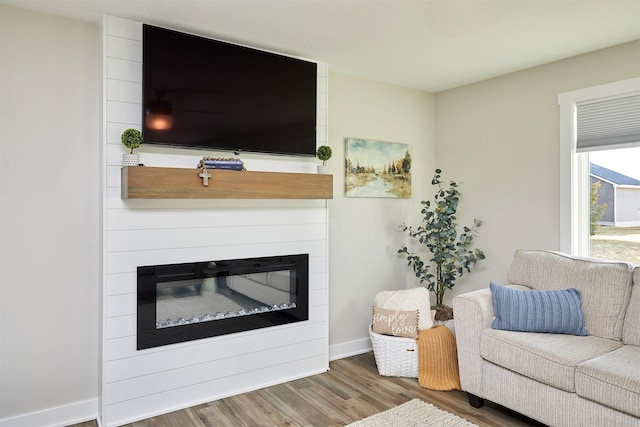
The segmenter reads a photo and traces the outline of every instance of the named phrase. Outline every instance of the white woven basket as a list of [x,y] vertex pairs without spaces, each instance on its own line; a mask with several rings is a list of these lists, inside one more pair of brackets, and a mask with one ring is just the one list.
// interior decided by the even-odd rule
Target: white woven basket
[[371,326],[369,331],[377,367],[380,375],[387,376],[418,378],[418,358],[417,341],[411,338],[397,337],[373,333]]

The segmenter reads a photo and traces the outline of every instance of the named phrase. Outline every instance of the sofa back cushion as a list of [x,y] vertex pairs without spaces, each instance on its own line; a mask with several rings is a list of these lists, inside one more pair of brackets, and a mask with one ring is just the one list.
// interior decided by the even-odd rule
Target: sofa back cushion
[[636,267],[633,272],[633,282],[634,284],[632,290],[631,299],[626,312],[624,323],[622,339],[625,344],[632,344],[640,347],[640,267]]
[[582,307],[585,318],[585,326],[591,335],[609,339],[621,340],[625,312],[630,299],[632,282],[632,265],[625,263],[576,257],[556,252],[535,250],[518,250],[515,254],[508,275],[509,283],[523,285],[539,290],[575,288],[579,290],[582,296]]

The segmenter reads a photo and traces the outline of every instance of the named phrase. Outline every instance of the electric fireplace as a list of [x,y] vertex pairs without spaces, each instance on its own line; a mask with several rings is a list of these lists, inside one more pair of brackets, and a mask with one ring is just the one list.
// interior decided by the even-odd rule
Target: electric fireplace
[[137,268],[137,350],[222,335],[308,320],[308,254],[210,261],[163,265],[141,266]]

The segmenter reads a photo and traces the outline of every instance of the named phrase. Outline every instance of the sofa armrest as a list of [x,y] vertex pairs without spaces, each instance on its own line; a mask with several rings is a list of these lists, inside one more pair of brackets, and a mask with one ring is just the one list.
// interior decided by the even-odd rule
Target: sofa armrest
[[464,391],[483,398],[484,394],[482,386],[482,359],[480,351],[481,332],[487,328],[491,328],[494,316],[491,291],[487,289],[482,289],[453,297],[454,320],[461,385]]

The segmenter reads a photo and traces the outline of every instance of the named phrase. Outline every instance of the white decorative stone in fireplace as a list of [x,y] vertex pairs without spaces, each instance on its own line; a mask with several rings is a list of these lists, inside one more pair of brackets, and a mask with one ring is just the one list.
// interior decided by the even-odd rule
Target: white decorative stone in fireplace
[[[103,279],[101,426],[113,426],[325,371],[328,367],[328,311],[327,202],[323,200],[126,200],[120,199],[121,133],[128,127],[141,128],[142,23],[106,16],[103,21],[104,55],[103,214]],[[288,254],[306,254],[308,258],[308,312],[305,320],[140,349],[137,340],[138,317],[137,292],[138,267],[279,256]],[[194,168],[205,152],[140,146],[141,163],[151,166]],[[295,160],[256,155],[244,160],[249,170],[315,173],[316,162],[311,159]],[[278,272],[268,280],[274,290],[261,290],[261,296],[249,294],[247,277],[230,281],[226,286],[255,300],[264,299],[266,305],[291,290],[291,279]],[[326,64],[318,63],[318,145],[326,144]],[[210,281],[203,285],[208,293],[216,283]],[[189,285],[195,293],[195,282]]]

